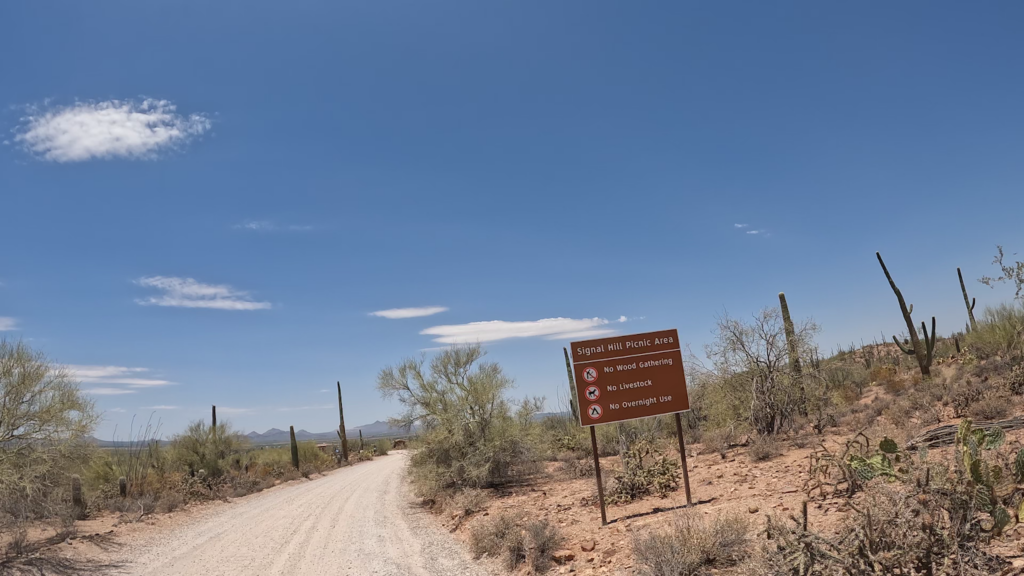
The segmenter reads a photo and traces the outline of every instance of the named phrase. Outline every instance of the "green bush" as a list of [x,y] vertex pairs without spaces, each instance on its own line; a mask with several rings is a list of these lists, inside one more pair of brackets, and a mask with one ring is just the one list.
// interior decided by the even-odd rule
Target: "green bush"
[[964,336],[962,345],[981,360],[997,356],[1009,359],[1019,359],[1024,356],[1024,306],[1017,303],[1008,304],[1004,303],[994,307],[987,307],[978,323],[976,328]]
[[378,375],[378,388],[384,398],[396,397],[406,412],[392,423],[407,428],[418,423],[424,427],[419,439],[420,447],[410,458],[411,475],[421,495],[439,502],[444,491],[497,486],[519,481],[538,470],[537,455],[531,440],[534,427],[533,416],[543,403],[540,399],[526,399],[515,405],[505,396],[513,384],[497,364],[478,361],[485,355],[479,346],[451,347],[436,355],[427,367],[424,360],[408,359],[396,366],[386,368]]
[[614,473],[615,484],[609,492],[607,500],[611,503],[625,503],[654,494],[664,498],[668,493],[678,489],[679,463],[656,451],[650,438],[642,437],[633,440],[628,448],[622,452],[623,470]]

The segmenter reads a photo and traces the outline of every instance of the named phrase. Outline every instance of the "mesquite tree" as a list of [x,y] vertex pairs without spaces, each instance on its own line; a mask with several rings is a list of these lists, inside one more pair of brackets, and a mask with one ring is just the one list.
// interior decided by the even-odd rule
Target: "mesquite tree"
[[899,289],[892,278],[879,252],[876,252],[876,256],[893,291],[896,296],[909,333],[910,349],[894,335],[893,340],[904,353],[916,357],[923,379],[930,379],[930,368],[935,342],[935,318],[932,316],[932,330],[930,339],[925,322],[921,322],[921,330],[924,341],[923,347],[912,318],[913,304],[908,305]]

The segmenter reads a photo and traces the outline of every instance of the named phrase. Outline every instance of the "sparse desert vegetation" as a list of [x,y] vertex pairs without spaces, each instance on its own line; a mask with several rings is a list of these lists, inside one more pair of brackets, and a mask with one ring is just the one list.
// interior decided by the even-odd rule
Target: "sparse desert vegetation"
[[[502,558],[507,567],[525,570],[527,524],[546,521],[558,530],[565,547],[549,558],[583,572],[625,567],[644,575],[721,573],[777,575],[888,574],[993,574],[1012,567],[1018,523],[1024,513],[1024,419],[1019,418],[1024,367],[1024,309],[1019,301],[986,307],[977,314],[963,286],[967,317],[964,327],[944,336],[936,334],[937,320],[914,323],[913,310],[879,255],[878,259],[910,332],[881,341],[822,351],[814,340],[820,329],[813,320],[792,319],[786,296],[745,320],[722,313],[702,359],[691,353],[686,366],[692,410],[683,417],[697,507],[682,510],[675,427],[666,416],[597,427],[598,446],[610,515],[622,524],[598,530],[592,449],[570,395],[559,413],[536,419],[537,399],[511,400],[511,382],[496,365],[483,363],[479,346],[453,347],[426,361],[407,361],[381,372],[377,385],[385,396],[397,396],[408,409],[398,423],[423,425],[422,448],[411,461],[413,485],[425,502],[455,520],[452,528],[465,534],[475,554]],[[1015,266],[1004,266],[1001,281],[1013,281]],[[459,505],[468,490],[474,505]],[[628,536],[631,559],[620,548]]]

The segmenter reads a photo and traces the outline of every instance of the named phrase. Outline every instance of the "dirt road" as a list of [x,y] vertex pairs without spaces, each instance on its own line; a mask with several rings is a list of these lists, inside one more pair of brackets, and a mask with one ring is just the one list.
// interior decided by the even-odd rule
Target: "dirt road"
[[486,574],[485,569],[475,564],[449,534],[438,527],[425,511],[413,506],[403,477],[407,456],[399,451],[387,456],[338,471],[313,481],[275,489],[208,510],[173,530],[130,545],[123,560],[127,563],[119,573],[148,576],[291,575],[476,576]]

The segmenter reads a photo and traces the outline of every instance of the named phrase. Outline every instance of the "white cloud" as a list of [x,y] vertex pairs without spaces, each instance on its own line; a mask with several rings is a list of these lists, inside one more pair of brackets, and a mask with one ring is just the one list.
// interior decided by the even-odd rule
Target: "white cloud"
[[442,306],[429,306],[427,307],[399,308],[376,311],[369,314],[371,315],[391,319],[401,319],[428,316],[444,312],[450,309]]
[[178,406],[168,405],[157,405],[153,406],[140,407],[141,409],[148,410],[175,410],[180,408]]
[[0,317],[0,331],[9,331],[17,329],[17,322],[14,318],[10,317]]
[[740,224],[738,223],[733,225],[736,228],[745,228],[749,226],[748,224]]
[[[533,321],[520,321],[514,322],[495,320],[456,325],[445,325],[428,328],[419,333],[426,335],[435,336],[434,341],[445,344],[480,343],[497,341],[512,338],[542,337],[548,339],[561,339],[582,338],[605,335],[616,331],[608,326],[612,321],[600,318],[581,319],[561,318],[549,318]],[[621,317],[617,322],[626,322],[625,317]]]
[[759,230],[751,230],[746,232],[748,234],[757,235],[755,234],[759,234],[762,232]]
[[221,309],[226,310],[255,310],[272,308],[270,303],[253,301],[247,291],[237,290],[227,285],[203,284],[191,278],[153,276],[140,278],[134,282],[141,286],[155,288],[164,292],[161,296],[135,300],[138,304],[176,307]]
[[311,225],[292,225],[280,226],[271,221],[261,220],[247,220],[241,223],[233,225],[232,228],[236,229],[258,231],[272,231],[283,230],[296,232],[301,231],[309,231],[315,228]]
[[22,119],[14,140],[30,153],[47,161],[68,162],[115,158],[148,159],[156,157],[159,152],[181,146],[210,129],[212,124],[207,116],[200,114],[185,116],[176,113],[176,106],[167,100],[146,99],[140,103],[115,100],[100,102],[82,102],[69,106],[51,108],[47,110],[30,109],[30,114]]
[[314,410],[327,409],[336,406],[332,404],[324,404],[322,405],[303,406],[293,407],[284,407],[276,409],[279,411],[286,411]]
[[121,388],[100,387],[98,388],[85,389],[84,392],[95,395],[119,395],[136,393],[137,390]]
[[126,410],[122,408],[116,407],[115,408],[111,408],[107,410],[109,412],[122,413],[126,412]]
[[162,386],[175,384],[167,380],[133,376],[150,371],[146,368],[134,368],[114,366],[69,365],[65,367],[70,370],[77,379],[83,383],[98,384],[98,383],[126,385],[132,388],[141,388]]

